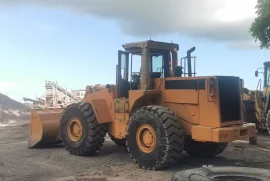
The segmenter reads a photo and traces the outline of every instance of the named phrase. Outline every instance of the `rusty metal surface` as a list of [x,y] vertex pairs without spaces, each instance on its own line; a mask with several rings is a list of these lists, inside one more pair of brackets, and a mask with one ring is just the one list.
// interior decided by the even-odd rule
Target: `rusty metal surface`
[[201,126],[193,126],[192,129],[192,138],[198,141],[203,141],[222,142],[231,142],[237,140],[243,140],[247,138],[256,136],[256,128],[255,124],[251,123],[245,123],[247,124],[236,125],[225,127],[217,128],[213,128]]
[[145,90],[148,89],[152,89],[150,74],[149,69],[150,71],[150,65],[151,67],[149,59],[149,48],[144,48],[142,52],[141,61],[141,89]]

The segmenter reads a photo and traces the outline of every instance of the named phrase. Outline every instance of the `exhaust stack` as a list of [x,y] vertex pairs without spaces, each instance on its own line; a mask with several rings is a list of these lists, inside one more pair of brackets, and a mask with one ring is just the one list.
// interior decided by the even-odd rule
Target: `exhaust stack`
[[192,76],[192,72],[191,59],[191,54],[194,50],[195,52],[195,47],[192,48],[187,51],[187,57],[188,71],[188,76],[191,77]]

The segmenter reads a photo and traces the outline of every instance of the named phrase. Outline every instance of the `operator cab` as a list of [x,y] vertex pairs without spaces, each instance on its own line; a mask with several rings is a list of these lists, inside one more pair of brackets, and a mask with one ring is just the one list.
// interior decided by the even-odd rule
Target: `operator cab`
[[[195,63],[196,57],[191,57],[190,54],[196,49],[194,47],[188,51],[188,55],[178,60],[178,52],[179,48],[178,44],[171,43],[159,42],[151,40],[146,41],[131,43],[129,43],[122,46],[126,51],[118,50],[118,61],[116,77],[117,97],[123,97],[128,98],[129,90],[151,90],[153,86],[152,85],[152,80],[159,78],[174,77],[195,76]],[[194,71],[192,72],[191,64],[191,60],[194,60]]]
[[[261,68],[257,68],[257,70],[255,72],[255,76],[258,77],[259,75],[259,73],[262,73],[264,77],[264,80],[263,87],[269,87],[270,85],[270,78],[269,80],[270,74],[270,61],[266,61],[268,62],[264,62],[264,66],[263,68],[259,67]],[[259,72],[261,71],[258,70],[262,70],[264,71]]]
[[266,61],[268,62],[264,62],[264,87],[269,87],[270,85],[270,78],[269,80],[270,74],[270,61]]

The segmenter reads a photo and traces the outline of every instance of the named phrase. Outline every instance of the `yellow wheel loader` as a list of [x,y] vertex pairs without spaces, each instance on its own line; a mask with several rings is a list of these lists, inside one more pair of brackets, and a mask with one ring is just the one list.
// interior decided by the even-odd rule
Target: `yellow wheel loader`
[[270,82],[269,78],[270,74],[270,61],[266,61],[268,62],[264,62],[264,67],[262,68],[258,68],[255,72],[255,76],[258,77],[259,73],[263,73],[263,80],[259,79],[256,90],[249,90],[245,88],[243,92],[243,103],[245,107],[246,117],[246,122],[253,123],[255,123],[258,131],[264,131],[262,130],[268,131],[269,135],[270,133],[270,98],[269,100],[270,92]]
[[[125,145],[132,160],[140,167],[144,169],[156,170],[170,166],[178,161],[183,151],[193,156],[202,157],[211,157],[223,152],[229,142],[240,139],[244,139],[255,136],[255,124],[251,123],[245,124],[242,118],[242,102],[241,95],[242,87],[239,77],[229,76],[196,76],[195,69],[195,58],[190,55],[195,49],[195,47],[187,51],[187,57],[178,59],[178,44],[150,40],[141,42],[123,44],[124,51],[118,50],[118,64],[116,68],[116,84],[99,85],[86,87],[86,93],[82,102],[70,105],[64,109],[61,116],[57,113],[31,113],[37,117],[32,117],[31,125],[37,121],[41,122],[35,132],[39,133],[42,143],[42,138],[49,138],[49,135],[60,137],[67,151],[75,155],[94,155],[102,146],[107,132],[114,142],[120,145]],[[55,128],[47,127],[53,121]],[[58,126],[60,136],[54,131]],[[135,72],[136,67],[141,70]],[[53,142],[55,142],[54,138],[50,137]],[[53,119],[57,117],[59,120]]]

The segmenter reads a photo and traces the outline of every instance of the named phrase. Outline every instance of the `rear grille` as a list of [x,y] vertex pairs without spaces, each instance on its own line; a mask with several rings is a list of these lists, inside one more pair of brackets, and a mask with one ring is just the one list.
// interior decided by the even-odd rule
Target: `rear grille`
[[217,77],[219,90],[220,108],[221,118],[221,123],[229,122],[234,121],[241,120],[241,115],[240,110],[241,112],[240,98],[241,100],[240,93],[240,80],[238,77],[226,76],[219,76]]

